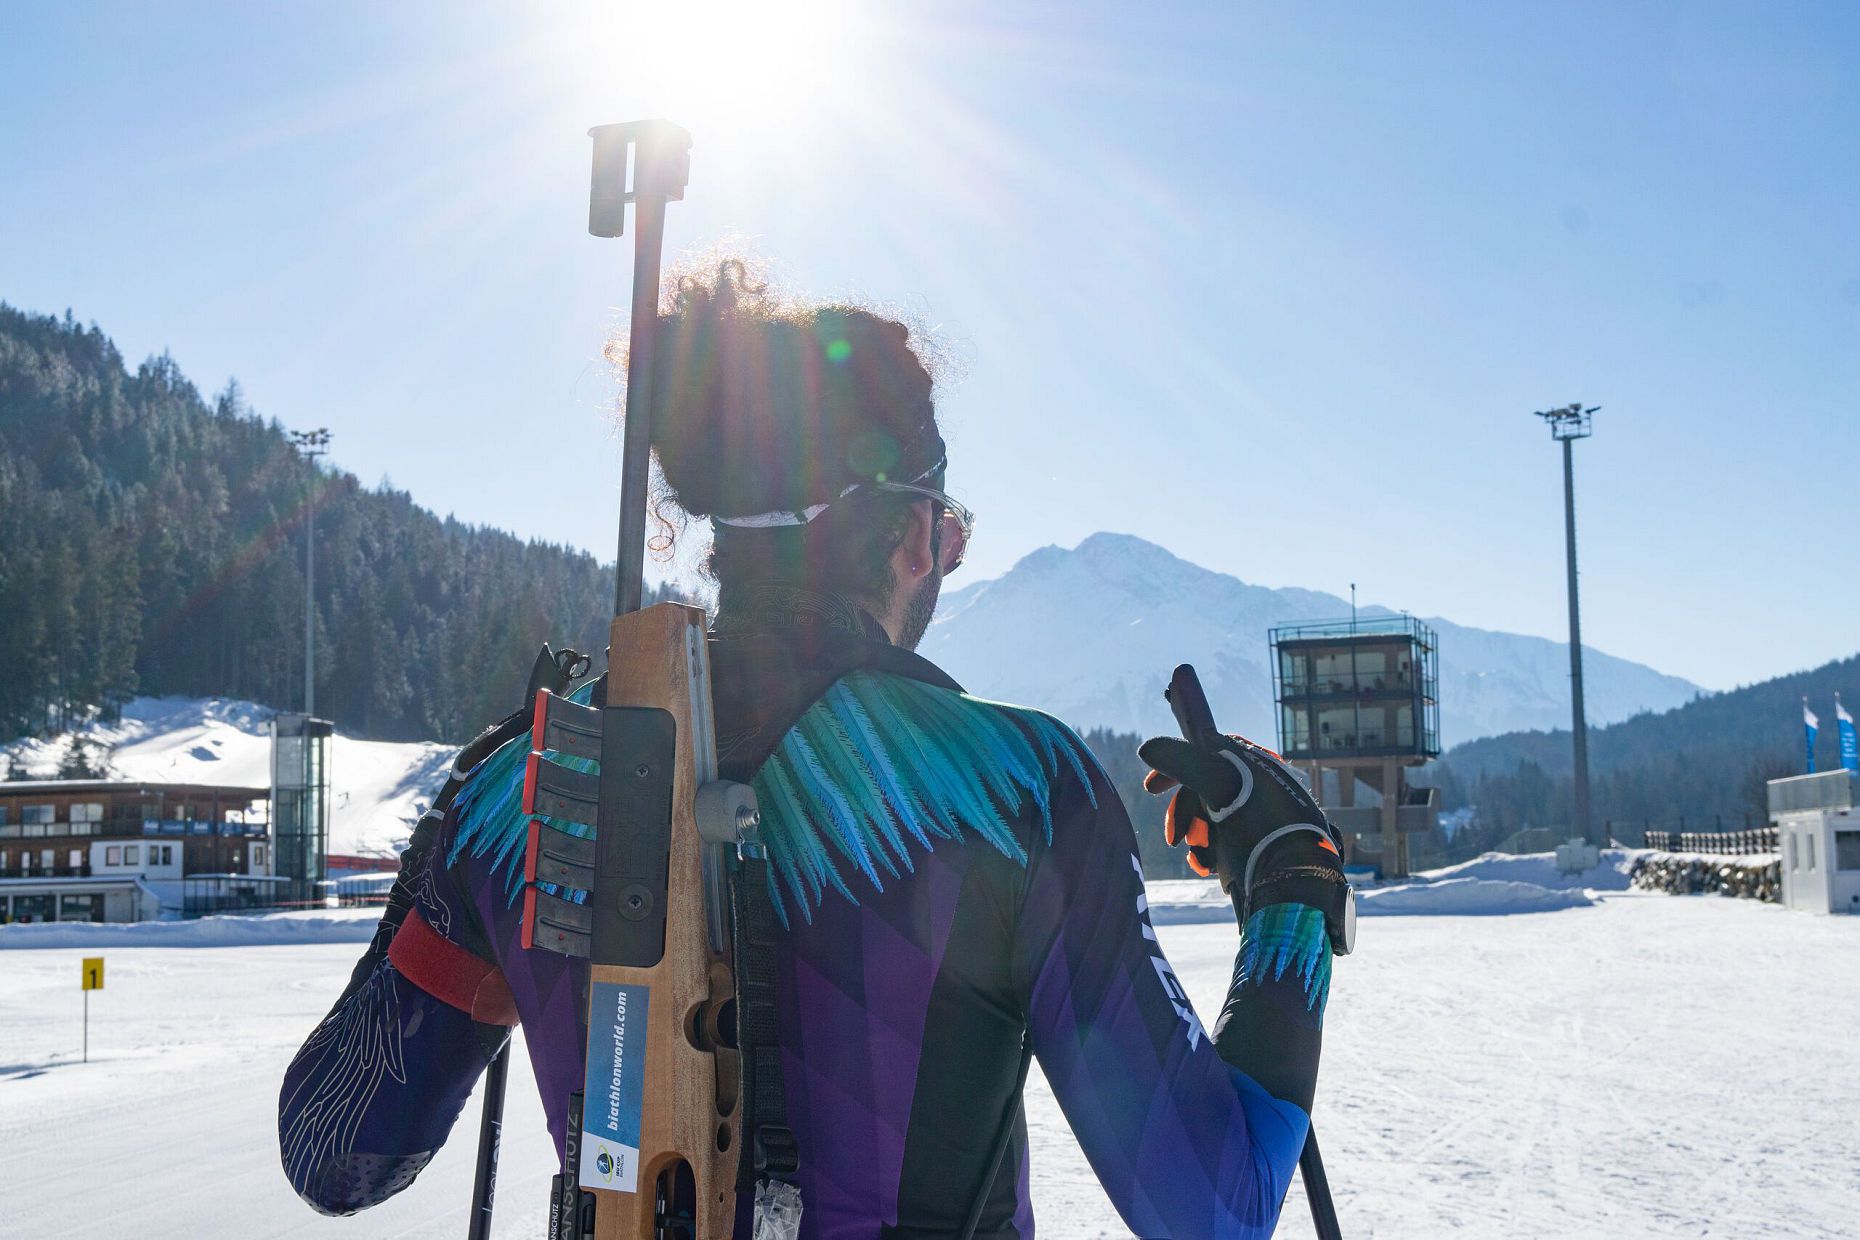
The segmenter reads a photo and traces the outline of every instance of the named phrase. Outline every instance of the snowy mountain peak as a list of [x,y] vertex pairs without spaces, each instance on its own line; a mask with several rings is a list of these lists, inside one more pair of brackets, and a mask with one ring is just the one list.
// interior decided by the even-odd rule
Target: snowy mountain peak
[[[1142,733],[1174,731],[1160,691],[1175,663],[1195,662],[1222,724],[1267,741],[1275,736],[1267,631],[1276,625],[1333,618],[1349,613],[1348,601],[1321,591],[1253,585],[1184,560],[1160,546],[1129,534],[1101,532],[1068,549],[1050,545],[1031,552],[998,579],[975,583],[946,597],[921,649],[973,692],[1044,708],[1081,727],[1102,726]],[[1446,744],[1509,730],[1568,726],[1567,646],[1546,639],[1471,628],[1432,617],[1440,638],[1442,731]],[[1597,725],[1682,703],[1699,692],[1691,683],[1585,647],[1589,714]],[[1358,613],[1367,617],[1397,614],[1384,607],[1363,606]],[[1185,597],[1197,600],[1191,609],[1176,603]]]

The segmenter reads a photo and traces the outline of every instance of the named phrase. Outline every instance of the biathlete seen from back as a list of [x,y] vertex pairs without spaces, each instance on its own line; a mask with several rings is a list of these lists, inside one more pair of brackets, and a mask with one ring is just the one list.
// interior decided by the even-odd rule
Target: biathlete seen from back
[[[776,935],[774,1004],[804,1237],[1031,1237],[1024,1048],[1036,1057],[1090,1163],[1128,1228],[1143,1237],[1265,1237],[1273,1231],[1309,1126],[1343,874],[1321,810],[1272,754],[1239,740],[1158,738],[1143,745],[1152,790],[1171,792],[1170,837],[1228,885],[1242,924],[1234,977],[1211,1032],[1195,1014],[1151,927],[1132,827],[1112,785],[1074,732],[1038,711],[977,699],[914,651],[973,532],[973,518],[954,498],[925,356],[904,325],[853,307],[781,304],[731,260],[677,283],[662,316],[652,425],[670,538],[680,523],[708,519],[715,534],[704,566],[718,589],[711,657],[721,774],[757,790]],[[417,830],[380,928],[342,996],[290,1065],[279,1102],[281,1158],[294,1188],[317,1210],[343,1215],[404,1189],[441,1147],[490,1057],[520,1021],[559,1154],[566,1098],[580,1085],[586,962],[518,945],[525,821],[519,806],[527,737],[478,760],[450,808]],[[738,1236],[750,1235],[750,1201],[739,1198]],[[575,695],[599,703],[599,681]]]

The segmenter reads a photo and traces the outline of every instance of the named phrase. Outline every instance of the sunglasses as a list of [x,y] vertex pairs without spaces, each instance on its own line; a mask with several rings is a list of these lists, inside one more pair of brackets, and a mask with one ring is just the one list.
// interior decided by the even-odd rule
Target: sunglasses
[[915,484],[883,482],[870,484],[872,489],[917,495],[931,500],[941,508],[937,547],[939,572],[945,577],[961,566],[975,526],[975,517],[972,511],[943,491]]

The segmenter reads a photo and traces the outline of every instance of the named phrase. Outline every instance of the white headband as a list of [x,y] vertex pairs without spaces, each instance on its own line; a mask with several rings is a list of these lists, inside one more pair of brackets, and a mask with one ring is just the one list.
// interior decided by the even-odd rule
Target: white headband
[[800,510],[778,510],[740,517],[711,516],[712,523],[739,528],[768,528],[800,526],[809,523],[827,509],[832,503],[852,492],[861,484],[855,483],[842,490],[834,500],[822,502]]
[[[741,528],[763,529],[801,526],[810,523],[835,502],[867,484],[863,482],[855,482],[845,488],[832,499],[798,510],[776,510],[740,517],[726,517],[714,515],[710,518],[713,524]],[[915,484],[930,476],[946,465],[946,454],[909,482]]]

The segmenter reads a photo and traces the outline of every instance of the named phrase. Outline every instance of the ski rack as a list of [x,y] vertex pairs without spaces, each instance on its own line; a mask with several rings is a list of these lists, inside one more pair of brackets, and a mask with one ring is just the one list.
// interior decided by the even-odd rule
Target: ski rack
[[[752,789],[718,781],[703,612],[680,604],[663,604],[615,619],[607,706],[582,706],[543,689],[536,693],[522,796],[527,823],[521,932],[522,946],[590,960],[585,1090],[569,1099],[568,1157],[555,1186],[550,1236],[556,1240],[646,1240],[674,1235],[721,1240],[733,1232],[740,1133],[740,1065],[734,1035],[735,986],[727,912],[727,860],[734,849],[754,852],[759,819]],[[599,764],[597,773],[559,759]]]

